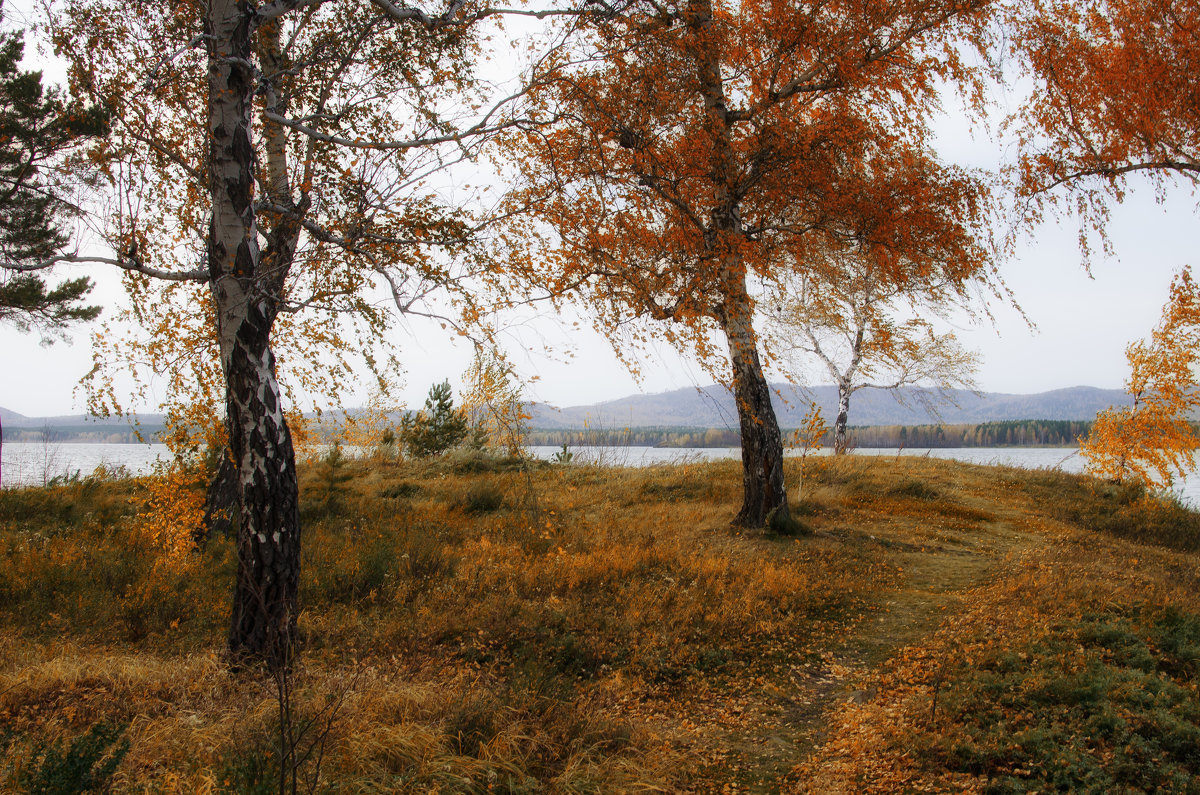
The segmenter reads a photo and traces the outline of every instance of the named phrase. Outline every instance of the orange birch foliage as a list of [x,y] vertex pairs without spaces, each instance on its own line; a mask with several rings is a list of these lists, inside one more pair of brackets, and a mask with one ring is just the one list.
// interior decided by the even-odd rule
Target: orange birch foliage
[[1109,199],[1123,200],[1130,175],[1141,174],[1161,189],[1177,177],[1195,184],[1200,171],[1200,5],[1191,0],[1039,0],[1013,26],[1012,46],[1035,82],[1035,90],[1010,122],[1019,135],[1021,157],[1016,168],[1020,189],[1035,220],[1046,210],[1067,204],[1091,227],[1103,233]]
[[1089,472],[1118,481],[1136,480],[1153,489],[1167,489],[1175,479],[1195,470],[1194,453],[1200,445],[1200,440],[1188,421],[1188,416],[1200,407],[1200,395],[1194,370],[1200,360],[1200,289],[1187,268],[1172,281],[1169,300],[1160,323],[1149,340],[1132,343],[1125,351],[1132,370],[1126,388],[1133,400],[1133,406],[1111,408],[1099,413],[1088,437],[1081,441],[1081,453],[1087,458]]
[[[984,188],[973,177],[938,164],[927,147],[927,120],[937,105],[936,83],[947,79],[978,87],[959,45],[982,45],[990,3],[985,0],[910,0],[898,3],[673,0],[632,4],[628,9],[587,19],[578,46],[559,55],[540,98],[548,122],[512,145],[526,187],[518,196],[553,231],[532,262],[530,280],[554,293],[576,291],[594,312],[596,326],[616,340],[638,344],[661,338],[698,355],[736,393],[743,450],[743,505],[735,523],[759,527],[773,514],[787,516],[780,435],[765,379],[755,315],[760,286],[792,268],[808,268],[812,248],[849,236],[865,235],[887,268],[957,234],[982,212]],[[964,272],[981,266],[962,259]]]
[[149,477],[141,478],[144,503],[138,518],[137,529],[149,547],[160,551],[165,558],[178,561],[188,557],[194,550],[194,539],[202,520],[205,506],[205,488],[210,475],[196,462],[175,461]]

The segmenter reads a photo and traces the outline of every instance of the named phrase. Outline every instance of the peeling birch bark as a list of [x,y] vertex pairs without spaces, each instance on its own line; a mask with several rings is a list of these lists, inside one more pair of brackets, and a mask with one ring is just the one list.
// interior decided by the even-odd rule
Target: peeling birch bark
[[245,0],[210,0],[207,8],[209,112],[209,187],[212,199],[212,217],[208,245],[209,284],[216,311],[222,367],[225,375],[230,457],[236,469],[239,498],[238,567],[227,648],[233,662],[261,660],[272,666],[287,665],[294,653],[300,559],[300,531],[294,449],[284,416],[269,335],[279,310],[284,273],[260,252],[253,198],[255,160],[251,120],[254,93],[258,83],[253,64],[254,10]]

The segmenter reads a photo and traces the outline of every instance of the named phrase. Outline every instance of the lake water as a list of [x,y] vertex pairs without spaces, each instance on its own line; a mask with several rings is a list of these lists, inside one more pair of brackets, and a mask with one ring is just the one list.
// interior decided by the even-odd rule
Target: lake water
[[[85,477],[102,464],[108,467],[124,467],[135,474],[148,472],[157,460],[169,458],[166,446],[159,444],[18,443],[6,442],[3,446],[2,486],[40,485],[52,478],[77,472]],[[910,449],[857,449],[854,454],[866,456],[926,456],[951,459],[970,463],[1035,468],[1052,468],[1070,472],[1083,472],[1084,461],[1075,448],[966,448]],[[571,447],[574,462],[605,465],[638,467],[664,463],[677,463],[740,458],[740,449],[734,448],[575,447]],[[1184,499],[1194,505],[1200,505],[1200,475],[1182,481],[1177,489]],[[550,461],[562,447],[536,446],[529,449],[535,457]],[[829,449],[822,449],[817,455],[829,454]]]
[[110,468],[124,467],[135,475],[150,471],[156,460],[170,458],[166,446],[161,444],[141,444],[4,442],[2,454],[2,482],[4,487],[27,485],[42,485],[54,477],[70,475],[77,472],[82,476],[90,475],[100,464]]
[[[1032,468],[1056,468],[1069,472],[1082,472],[1085,464],[1075,448],[952,448],[930,449],[865,448],[855,450],[853,454],[867,456],[926,456],[950,459],[979,464],[991,464]],[[664,448],[642,447],[570,447],[574,462],[637,467],[664,463],[730,459],[740,458],[740,448]],[[536,446],[529,449],[536,457],[549,460],[561,451],[561,447]],[[809,455],[827,455],[832,452],[826,447]]]

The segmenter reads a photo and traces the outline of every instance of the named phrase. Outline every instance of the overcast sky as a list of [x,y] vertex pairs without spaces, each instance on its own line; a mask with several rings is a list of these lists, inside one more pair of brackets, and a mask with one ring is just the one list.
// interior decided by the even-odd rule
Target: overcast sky
[[[1192,262],[1198,206],[1189,186],[1181,186],[1159,203],[1152,188],[1142,186],[1129,192],[1125,204],[1114,208],[1110,231],[1116,257],[1092,259],[1090,276],[1081,265],[1074,221],[1045,225],[1023,241],[1015,255],[1001,272],[1035,329],[1031,329],[1017,311],[994,304],[995,323],[955,329],[967,347],[981,351],[983,361],[977,380],[983,390],[1024,393],[1081,385],[1120,388],[1126,376],[1124,345],[1148,334],[1160,315],[1173,272]],[[683,361],[666,349],[645,360],[640,384],[623,368],[601,336],[549,320],[524,329],[514,341],[513,359],[524,375],[540,377],[528,388],[531,398],[562,406],[597,402],[639,392],[655,392],[710,383],[712,379],[693,363]],[[0,406],[31,417],[83,412],[85,399],[75,386],[91,367],[90,325],[77,326],[70,341],[42,347],[37,336],[0,325],[1,373]],[[454,343],[434,324],[414,323],[393,339],[406,372],[401,402],[419,405],[429,385],[448,376],[454,383],[471,361],[469,346]],[[941,127],[940,149],[947,159],[988,167],[1000,160],[996,144],[971,138],[960,121],[950,118]],[[94,299],[106,307],[105,317],[123,301],[119,280],[103,266],[60,268],[58,277],[89,274],[98,284]],[[357,406],[367,397],[363,391],[344,402]],[[30,46],[26,59],[39,67],[37,52]]]

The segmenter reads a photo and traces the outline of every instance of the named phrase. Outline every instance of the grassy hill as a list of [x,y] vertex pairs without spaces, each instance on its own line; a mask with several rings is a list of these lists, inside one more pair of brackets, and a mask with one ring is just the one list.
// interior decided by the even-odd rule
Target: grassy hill
[[[1076,476],[925,459],[853,457],[807,461],[798,511],[813,533],[794,539],[730,530],[741,481],[735,462],[636,470],[546,465],[527,474],[501,462],[458,458],[430,466],[359,463],[309,466],[302,474],[305,556],[302,663],[287,680],[288,708],[281,713],[278,683],[250,671],[231,673],[220,660],[234,562],[231,542],[215,538],[201,555],[158,552],[163,508],[141,482],[87,480],[54,489],[0,492],[0,791],[48,791],[87,772],[115,792],[277,792],[281,750],[297,750],[299,791],[342,792],[860,792],[1194,791],[1200,771],[1200,517],[1175,505]],[[300,737],[280,745],[280,718]],[[787,461],[791,484],[801,484],[800,461]]]

